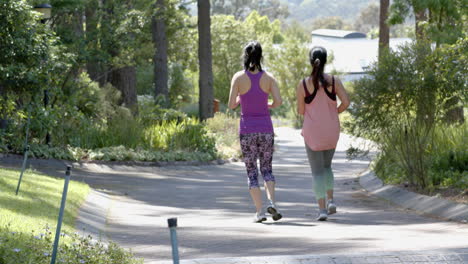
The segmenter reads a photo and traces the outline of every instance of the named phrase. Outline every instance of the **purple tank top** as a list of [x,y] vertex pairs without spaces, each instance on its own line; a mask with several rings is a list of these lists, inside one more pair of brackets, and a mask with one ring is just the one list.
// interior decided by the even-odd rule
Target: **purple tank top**
[[240,134],[259,133],[273,133],[273,127],[268,106],[268,94],[263,91],[260,87],[260,81],[263,71],[253,74],[246,69],[245,73],[249,76],[251,83],[251,87],[248,92],[240,96],[241,110],[241,114],[239,132]]

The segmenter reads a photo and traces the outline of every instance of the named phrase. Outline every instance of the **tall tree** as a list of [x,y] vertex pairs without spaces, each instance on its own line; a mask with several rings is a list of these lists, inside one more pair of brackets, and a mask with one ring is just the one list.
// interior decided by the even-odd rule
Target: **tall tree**
[[391,15],[389,20],[390,24],[401,24],[409,16],[414,15],[415,19],[415,27],[417,40],[429,39],[438,45],[444,43],[453,44],[460,38],[466,35],[466,29],[468,6],[465,0],[393,0],[391,7]]
[[213,83],[212,60],[211,35],[210,24],[211,24],[210,11],[210,0],[198,0],[198,20],[199,42],[199,48],[198,52],[199,62],[199,109],[200,119],[204,120],[213,116]]
[[354,21],[354,26],[356,30],[364,33],[368,33],[369,32],[373,29],[379,27],[379,5],[375,3],[371,3],[365,8],[361,10],[359,15],[355,22]]
[[389,0],[380,0],[380,6],[379,27],[379,60],[383,55],[385,51],[385,50],[389,48],[389,26],[387,22],[388,17],[389,5]]
[[99,32],[98,34],[99,26],[98,28],[99,20],[98,11],[99,5],[98,0],[89,0],[86,4],[85,8],[86,28],[86,33],[85,31],[88,53],[89,55],[86,60],[86,68],[91,80],[98,82],[101,72],[100,68],[98,51],[99,41]]
[[241,20],[247,17],[251,12],[256,10],[259,14],[269,16],[267,17],[271,20],[288,17],[290,13],[289,12],[288,5],[278,0],[211,0],[212,14],[220,14],[233,15],[237,20]]
[[168,44],[166,30],[166,23],[165,19],[166,15],[165,8],[165,0],[157,0],[155,4],[155,10],[154,14],[152,18],[152,32],[153,40],[155,48],[154,61],[154,76],[155,94],[155,98],[162,97],[165,101],[165,105],[168,101]]
[[[453,44],[460,38],[466,38],[466,31],[468,8],[465,0],[453,0],[449,1],[443,0],[394,0],[391,7],[391,13],[390,24],[397,24],[402,23],[404,19],[413,13],[415,18],[415,25],[416,39],[420,44],[425,45],[426,52],[431,52],[430,42],[435,42],[437,48],[442,44]],[[455,120],[462,122],[464,121],[462,106],[456,107],[461,100],[457,97],[447,102],[447,121],[451,122]],[[430,90],[423,94],[429,100],[434,100],[433,91]],[[422,107],[417,109],[420,114],[420,119],[431,121],[422,114],[425,111]],[[425,61],[426,53],[417,59]],[[420,98],[419,104],[426,99]]]

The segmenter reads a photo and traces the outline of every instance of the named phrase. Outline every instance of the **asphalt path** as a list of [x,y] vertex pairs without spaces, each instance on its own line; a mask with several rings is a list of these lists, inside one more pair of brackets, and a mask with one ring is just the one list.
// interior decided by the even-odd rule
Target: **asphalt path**
[[[454,251],[468,248],[468,225],[431,218],[399,207],[391,202],[370,195],[359,185],[358,176],[369,167],[369,158],[347,160],[345,151],[351,146],[359,146],[365,143],[342,134],[334,158],[332,166],[335,176],[335,197],[338,207],[338,213],[325,222],[317,222],[315,218],[318,210],[313,191],[313,182],[306,156],[303,140],[298,129],[276,128],[276,150],[273,163],[273,172],[277,182],[277,204],[284,218],[277,222],[270,219],[262,224],[251,223],[255,210],[248,192],[245,166],[240,161],[221,165],[199,166],[174,166],[160,167],[101,164],[81,164],[73,169],[73,179],[88,182],[94,189],[81,211],[78,223],[80,231],[98,234],[105,239],[110,239],[131,250],[138,256],[145,258],[145,263],[171,259],[171,246],[167,218],[178,217],[177,232],[181,259],[328,254],[328,255],[367,254],[374,252],[418,252],[436,250]],[[32,162],[30,167],[51,174],[59,174],[63,169],[52,163],[46,165]]]

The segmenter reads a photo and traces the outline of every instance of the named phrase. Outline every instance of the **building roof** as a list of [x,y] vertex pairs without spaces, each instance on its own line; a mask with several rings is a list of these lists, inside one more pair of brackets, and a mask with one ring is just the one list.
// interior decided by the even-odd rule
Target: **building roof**
[[367,38],[366,34],[360,32],[352,31],[341,30],[327,29],[318,29],[311,32],[312,36],[318,36],[332,38],[343,38],[347,39],[352,38]]
[[[335,70],[342,73],[349,74],[357,74],[364,73],[377,61],[378,51],[378,39],[368,39],[364,38],[350,39],[345,39],[321,37],[312,38],[311,47],[316,46],[321,46],[327,49],[328,53],[333,55],[333,62],[327,63],[326,70],[328,72]],[[390,48],[393,50],[398,50],[400,46],[411,42],[411,39],[405,38],[390,38]]]

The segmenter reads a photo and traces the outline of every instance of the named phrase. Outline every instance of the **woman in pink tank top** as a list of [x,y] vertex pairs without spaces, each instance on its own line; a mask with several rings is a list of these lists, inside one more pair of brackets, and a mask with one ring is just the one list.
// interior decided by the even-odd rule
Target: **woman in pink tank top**
[[[319,213],[318,220],[322,221],[326,220],[329,214],[336,213],[336,205],[333,200],[333,190],[334,176],[331,167],[332,160],[339,137],[340,131],[340,126],[338,114],[346,110],[350,102],[347,94],[340,80],[336,77],[324,73],[324,69],[327,59],[327,53],[324,47],[313,47],[309,54],[310,62],[313,68],[311,76],[308,77],[299,82],[296,92],[297,96],[297,109],[298,113],[304,116],[302,135],[304,138],[305,146],[314,180],[314,191],[319,207]],[[337,95],[341,102],[337,107]]]
[[[241,148],[247,172],[247,176],[250,194],[253,200],[256,210],[254,218],[254,222],[262,222],[267,219],[263,211],[262,200],[258,178],[257,160],[260,160],[260,172],[262,175],[269,202],[267,210],[275,221],[280,220],[282,216],[275,204],[275,179],[272,173],[272,164],[274,137],[272,123],[269,110],[271,108],[277,107],[281,105],[281,97],[275,79],[268,73],[263,71],[261,66],[262,50],[260,43],[253,41],[248,44],[244,49],[244,70],[235,74],[232,80],[228,106],[234,110],[240,103],[241,107],[240,127],[239,129]],[[271,93],[273,99],[273,103],[268,103],[268,98]]]

